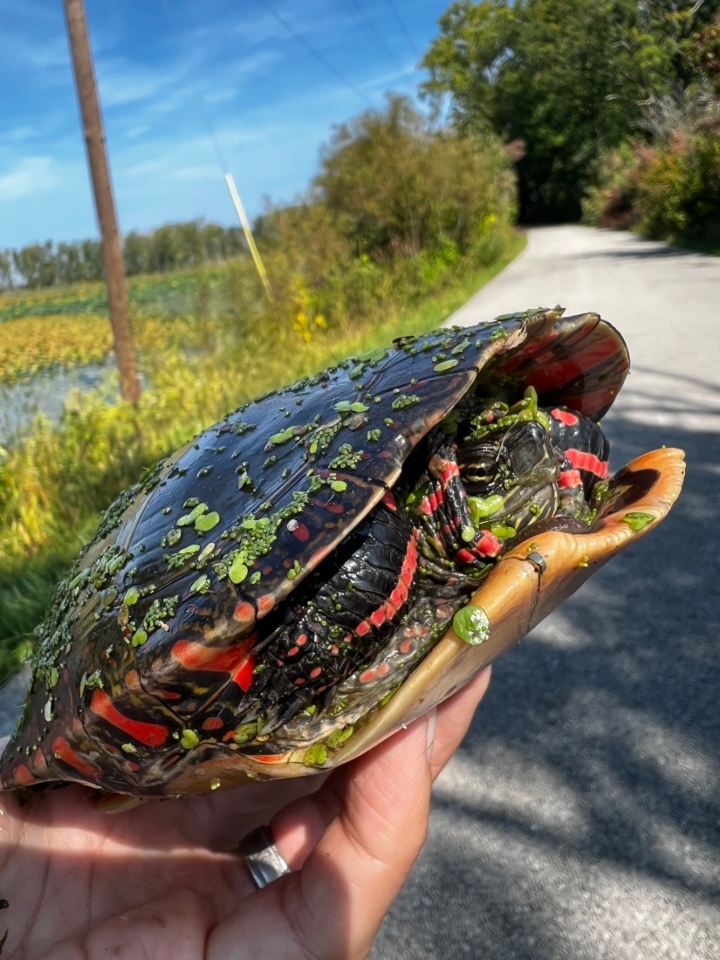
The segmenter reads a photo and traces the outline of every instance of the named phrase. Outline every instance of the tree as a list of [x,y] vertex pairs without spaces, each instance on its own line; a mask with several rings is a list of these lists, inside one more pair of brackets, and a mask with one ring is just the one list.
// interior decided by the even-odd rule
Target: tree
[[52,285],[55,280],[56,266],[51,241],[41,244],[31,244],[18,251],[12,251],[13,265],[15,270],[25,282],[26,286],[33,288]]
[[385,112],[371,110],[336,128],[333,138],[322,154],[321,171],[313,183],[316,194],[339,219],[340,227],[352,238],[358,253],[375,257],[414,256],[424,249],[441,248],[449,239],[462,254],[468,251],[478,236],[479,225],[488,215],[506,221],[514,196],[514,182],[508,171],[508,160],[496,137],[487,134],[481,141],[471,137],[461,138],[452,131],[433,131],[407,98],[390,95]]
[[10,251],[0,251],[0,286],[6,289],[12,289],[13,285],[12,256]]
[[104,274],[104,265],[102,243],[98,240],[88,239],[80,242],[82,265],[82,278],[88,280],[99,280],[103,278]]
[[452,119],[462,130],[493,130],[507,141],[524,140],[527,153],[518,163],[521,215],[527,221],[576,220],[595,160],[603,150],[621,144],[641,116],[642,103],[650,97],[666,95],[678,74],[682,42],[700,12],[693,0],[514,0],[457,0],[440,19],[440,32],[422,61],[431,76],[422,88],[439,109],[443,97],[450,95]]
[[56,265],[55,278],[55,283],[73,283],[83,278],[83,272],[82,255],[80,245],[76,244],[59,243],[55,251],[55,261]]

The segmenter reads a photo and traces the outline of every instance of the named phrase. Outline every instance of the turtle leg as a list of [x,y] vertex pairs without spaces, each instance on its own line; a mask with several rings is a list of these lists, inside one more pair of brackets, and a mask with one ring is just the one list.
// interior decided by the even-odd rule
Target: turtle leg
[[466,492],[459,473],[456,444],[442,444],[430,458],[428,465],[429,482],[428,489],[419,506],[420,543],[423,554],[435,569],[455,570],[457,562],[473,571],[476,576],[484,573],[502,550],[502,545],[496,536],[488,529],[476,529],[471,515]]
[[609,475],[609,443],[601,427],[592,420],[566,407],[560,407],[545,411],[548,417],[550,437],[554,446],[562,451],[569,464],[566,470],[576,470],[583,485],[586,499],[590,499],[593,489],[597,483],[606,480]]
[[595,486],[609,477],[608,459],[609,455],[609,443],[600,426],[592,420],[566,407],[558,407],[544,411],[548,417],[550,438],[561,458],[558,482],[560,501],[557,514],[584,519],[590,515],[590,503]]
[[303,709],[311,709],[316,717],[326,709],[338,684],[371,660],[394,628],[414,595],[417,563],[416,539],[404,509],[393,497],[377,507],[366,519],[293,595],[293,603],[267,618],[262,636],[253,648],[256,666],[252,684],[234,710],[236,721],[245,724],[262,717],[262,736],[287,723]]

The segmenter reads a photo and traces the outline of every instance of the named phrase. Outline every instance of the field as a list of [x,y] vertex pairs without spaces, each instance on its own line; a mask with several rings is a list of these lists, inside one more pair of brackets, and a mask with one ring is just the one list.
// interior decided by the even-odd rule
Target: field
[[[465,263],[421,276],[382,277],[359,306],[333,310],[298,278],[274,277],[275,300],[266,303],[247,261],[169,276],[136,278],[131,284],[131,301],[141,369],[147,386],[137,406],[107,402],[108,389],[69,397],[59,424],[39,417],[21,437],[0,438],[0,681],[14,672],[28,652],[32,633],[50,600],[54,586],[97,526],[101,513],[120,491],[151,465],[245,400],[403,334],[433,328],[506,265],[524,246],[523,236],[509,239],[489,266]],[[103,360],[111,347],[101,285],[86,285],[35,292],[21,291],[0,295],[0,381],[14,382],[36,376],[58,364],[69,366]]]

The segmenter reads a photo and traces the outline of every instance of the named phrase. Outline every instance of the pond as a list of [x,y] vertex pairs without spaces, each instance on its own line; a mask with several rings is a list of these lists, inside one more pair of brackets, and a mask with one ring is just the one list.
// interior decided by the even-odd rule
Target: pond
[[[9,446],[28,428],[36,414],[41,413],[53,421],[60,419],[66,399],[73,390],[84,392],[94,390],[108,380],[108,375],[113,369],[114,363],[105,363],[68,368],[58,368],[43,374],[39,374],[28,381],[10,385],[0,384],[0,446]],[[107,392],[109,401],[117,400],[119,395],[116,387],[108,385]]]

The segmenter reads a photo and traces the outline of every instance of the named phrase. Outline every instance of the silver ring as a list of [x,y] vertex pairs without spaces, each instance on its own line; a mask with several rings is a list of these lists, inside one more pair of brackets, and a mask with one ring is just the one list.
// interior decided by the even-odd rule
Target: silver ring
[[261,889],[291,871],[289,866],[278,850],[267,827],[259,827],[246,835],[240,843],[238,849],[257,887]]

